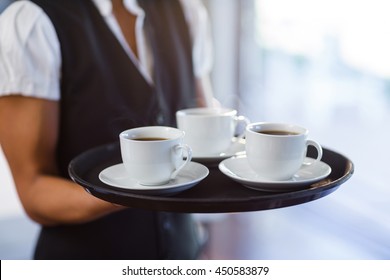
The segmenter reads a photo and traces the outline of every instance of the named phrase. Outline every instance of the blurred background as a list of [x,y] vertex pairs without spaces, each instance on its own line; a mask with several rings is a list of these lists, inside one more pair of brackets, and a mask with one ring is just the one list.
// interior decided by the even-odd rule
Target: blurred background
[[[300,124],[309,128],[311,137],[321,143],[325,147],[341,153],[351,159],[355,165],[355,175],[335,192],[321,199],[302,205],[266,211],[229,214],[196,214],[209,228],[210,240],[204,258],[215,259],[390,259],[390,187],[387,183],[390,134],[390,20],[389,14],[390,2],[385,0],[294,0],[204,0],[210,16],[215,52],[212,80],[215,94],[224,106],[236,108],[253,121],[284,121]],[[0,152],[0,259],[30,259],[38,228],[26,217],[17,198],[6,162]]]

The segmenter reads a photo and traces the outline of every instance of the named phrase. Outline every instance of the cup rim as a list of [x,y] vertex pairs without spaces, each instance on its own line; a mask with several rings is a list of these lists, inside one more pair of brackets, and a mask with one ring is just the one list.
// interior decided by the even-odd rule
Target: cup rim
[[[174,127],[164,126],[144,126],[140,127],[131,128],[123,131],[118,135],[121,140],[134,142],[153,143],[164,142],[169,141],[173,141],[184,137],[185,132],[179,129]],[[164,135],[160,134],[168,133],[172,133],[173,132],[175,133],[169,136],[170,137],[166,136],[167,139],[150,141],[141,141],[133,138],[149,137],[164,138]]]
[[[237,110],[232,108],[224,107],[198,107],[196,108],[190,108],[179,110],[176,113],[177,116],[183,116],[196,118],[205,117],[214,117],[229,116],[233,116],[237,115]],[[211,112],[209,113],[207,115],[207,112]]]
[[[309,132],[308,129],[300,125],[295,124],[291,123],[277,122],[257,122],[255,123],[251,123],[246,126],[246,132],[254,134],[260,135],[263,137],[274,137],[278,138],[287,137],[299,137],[303,135],[308,135]],[[263,134],[257,133],[262,130],[284,130],[294,132],[298,134],[294,135],[277,135]],[[259,127],[256,130],[255,127]]]

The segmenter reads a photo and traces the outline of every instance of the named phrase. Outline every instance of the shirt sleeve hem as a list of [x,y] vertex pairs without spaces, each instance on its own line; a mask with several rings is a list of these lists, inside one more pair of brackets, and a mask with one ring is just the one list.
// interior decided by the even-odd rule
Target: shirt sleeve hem
[[54,88],[49,87],[47,88],[39,88],[30,84],[17,83],[13,83],[0,87],[0,96],[4,96],[19,95],[28,97],[32,97],[44,99],[54,101],[59,101],[60,97],[59,90]]

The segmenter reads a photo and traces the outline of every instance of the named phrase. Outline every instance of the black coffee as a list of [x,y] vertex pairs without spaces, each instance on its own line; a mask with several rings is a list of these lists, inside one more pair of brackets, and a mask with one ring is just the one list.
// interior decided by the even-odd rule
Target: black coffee
[[280,135],[284,136],[291,135],[298,135],[299,133],[289,131],[279,130],[263,130],[261,131],[257,131],[258,133],[270,135]]
[[143,137],[139,138],[134,138],[131,140],[142,141],[159,141],[168,140],[168,138],[151,137],[150,137]]

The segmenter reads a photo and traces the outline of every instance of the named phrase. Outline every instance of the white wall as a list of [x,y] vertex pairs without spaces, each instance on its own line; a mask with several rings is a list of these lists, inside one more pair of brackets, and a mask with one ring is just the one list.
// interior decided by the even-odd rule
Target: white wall
[[23,209],[18,197],[10,171],[2,150],[0,146],[0,260],[15,259],[31,259],[32,257],[36,238],[39,230],[39,226],[28,218]]
[[0,220],[15,217],[19,217],[25,215],[15,189],[13,180],[10,172],[9,167],[4,155],[3,151],[0,146]]

